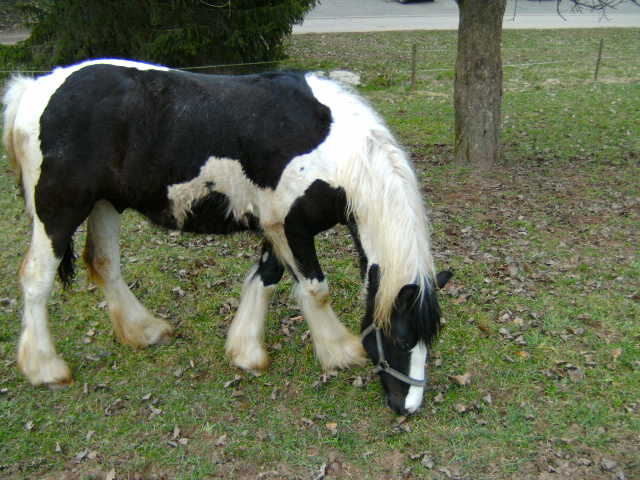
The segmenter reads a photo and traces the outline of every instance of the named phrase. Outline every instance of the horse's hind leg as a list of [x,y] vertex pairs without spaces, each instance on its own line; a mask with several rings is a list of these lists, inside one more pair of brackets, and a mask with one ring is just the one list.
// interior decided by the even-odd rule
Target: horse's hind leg
[[168,323],[153,316],[138,300],[130,290],[121,275],[120,264],[119,234],[120,228],[120,215],[109,202],[102,200],[96,203],[87,221],[87,237],[83,258],[89,270],[92,280],[103,289],[107,302],[110,316],[115,334],[121,343],[139,347],[160,343],[167,343],[170,337],[172,329]]
[[264,324],[269,300],[284,272],[284,268],[274,253],[269,243],[265,242],[259,262],[250,269],[243,286],[240,305],[227,335],[226,351],[233,364],[243,369],[256,373],[266,370],[269,362],[267,353],[264,347]]
[[23,329],[19,342],[17,359],[19,368],[33,385],[63,386],[71,381],[71,376],[69,368],[56,352],[48,326],[47,317],[47,304],[55,278],[56,271],[62,259],[56,257],[52,242],[46,234],[44,224],[34,215],[32,240],[29,250],[21,265],[20,272],[20,279],[24,298]]

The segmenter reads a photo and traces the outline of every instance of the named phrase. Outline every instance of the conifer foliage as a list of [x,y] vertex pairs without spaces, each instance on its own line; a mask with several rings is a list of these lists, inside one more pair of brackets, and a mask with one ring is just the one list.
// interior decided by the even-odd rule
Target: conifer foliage
[[31,3],[37,7],[30,43],[34,64],[47,65],[69,64],[89,58],[118,57],[160,63],[175,67],[183,67],[192,65],[255,62],[278,59],[284,55],[284,41],[291,32],[293,24],[301,22],[307,12],[316,4],[317,0],[45,0]]

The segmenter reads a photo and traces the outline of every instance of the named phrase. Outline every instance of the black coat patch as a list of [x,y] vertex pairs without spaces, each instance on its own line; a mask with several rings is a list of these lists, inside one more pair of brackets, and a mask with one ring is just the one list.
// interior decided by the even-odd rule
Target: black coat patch
[[[328,135],[331,122],[331,111],[314,97],[302,73],[285,72],[243,76],[221,76],[196,74],[178,71],[143,70],[106,64],[94,64],[73,72],[52,96],[40,120],[43,159],[41,180],[36,189],[36,208],[50,235],[56,237],[53,224],[59,224],[61,210],[75,211],[58,236],[65,237],[80,224],[98,199],[108,200],[120,211],[132,207],[156,222],[171,228],[176,228],[167,197],[167,186],[192,180],[211,156],[239,160],[246,176],[260,188],[275,188],[285,167],[295,157],[314,150]],[[189,230],[215,233],[242,228],[242,224],[223,226],[213,224],[215,218],[203,219],[207,225],[199,225],[199,213],[206,215],[220,211],[225,200],[212,195],[197,203],[185,225]],[[227,221],[226,217],[217,214],[216,219]]]
[[181,228],[184,231],[196,233],[226,234],[244,230],[255,230],[259,228],[259,223],[255,216],[247,214],[241,221],[236,221],[227,215],[229,204],[228,197],[217,192],[212,192],[194,203]]
[[293,203],[285,219],[284,229],[287,240],[303,276],[309,279],[323,280],[324,276],[316,255],[313,237],[320,232],[327,230],[339,223],[346,223],[346,209],[347,203],[344,189],[331,187],[327,182],[317,179],[307,189],[304,194]]

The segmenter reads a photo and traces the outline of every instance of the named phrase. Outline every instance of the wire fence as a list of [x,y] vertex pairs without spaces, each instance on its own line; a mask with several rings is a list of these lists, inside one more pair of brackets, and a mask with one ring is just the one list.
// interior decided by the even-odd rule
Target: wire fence
[[[455,72],[455,57],[457,53],[455,46],[448,48],[419,48],[414,44],[409,55],[397,55],[396,59],[410,63],[411,77],[415,79],[416,71],[421,73],[436,72]],[[550,60],[510,63],[503,63],[503,68],[526,68],[544,65],[577,65],[592,66],[594,70],[594,78],[596,79],[600,64],[604,60],[613,60],[617,62],[633,64],[637,62],[637,58],[628,58],[606,55],[602,55],[603,47],[603,41],[601,38],[599,48],[598,55],[587,56],[588,53],[594,52],[593,44],[572,45],[573,54],[579,55],[580,59]],[[243,68],[282,64],[287,64],[287,60],[273,60],[269,61],[243,62],[228,64],[218,64],[176,67],[177,70],[192,71],[211,71],[236,68]],[[424,54],[447,54],[452,57],[446,66],[434,68],[420,68],[421,64],[428,63],[424,58]],[[53,70],[19,69],[0,70],[0,74],[21,75],[49,73]],[[531,51],[540,52],[541,47],[511,47],[505,46],[501,48],[502,52],[511,54],[519,52],[526,52]],[[557,49],[547,48],[549,54],[557,54]],[[416,57],[420,53],[423,57],[423,61],[418,62]]]

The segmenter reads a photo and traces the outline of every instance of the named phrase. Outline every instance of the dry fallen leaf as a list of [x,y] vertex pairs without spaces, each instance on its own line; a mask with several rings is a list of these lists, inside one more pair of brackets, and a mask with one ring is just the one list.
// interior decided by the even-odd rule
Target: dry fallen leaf
[[272,392],[270,396],[271,400],[274,401],[276,400],[278,395],[279,389],[276,387],[275,387]]
[[617,348],[612,351],[612,357],[614,361],[618,361],[616,360],[621,356],[622,352],[622,350],[621,348]]
[[434,403],[440,403],[444,402],[444,397],[442,393],[438,393],[433,399]]
[[454,409],[459,413],[465,413],[468,409],[469,408],[465,405],[459,403],[454,405]]
[[450,470],[444,467],[440,467],[439,469],[438,467],[438,471],[442,473],[448,478],[452,478],[452,474]]
[[224,434],[222,435],[216,439],[215,443],[215,446],[222,447],[226,445],[227,441],[227,434]]
[[424,454],[421,461],[421,465],[428,469],[432,469],[433,468],[435,464],[432,458],[428,454]]
[[457,375],[449,376],[449,379],[458,385],[463,386],[469,385],[470,384],[471,374],[467,372],[461,375]]
[[573,369],[567,370],[567,374],[570,380],[575,383],[582,381],[585,377],[585,376],[581,369],[577,368]]
[[116,478],[116,473],[115,469],[112,468],[105,476],[104,480],[115,480]]
[[499,329],[499,333],[504,337],[507,339],[511,339],[512,337],[510,331],[506,328],[503,327]]
[[513,322],[516,326],[521,327],[525,324],[525,320],[520,317],[515,317],[513,320]]
[[524,351],[518,351],[514,354],[521,358],[526,360],[530,358],[530,354],[528,352]]
[[329,422],[325,424],[325,427],[334,435],[338,434],[337,433],[337,430],[338,424],[335,422]]
[[225,389],[230,387],[231,386],[236,384],[239,383],[242,378],[240,375],[235,375],[235,377],[233,379],[226,382],[225,382],[223,386]]
[[172,289],[172,293],[176,294],[179,297],[184,297],[186,294],[184,290],[181,287],[177,286]]
[[150,405],[149,408],[151,412],[149,419],[150,419],[158,415],[162,414],[162,410],[154,407],[155,406]]
[[86,458],[89,453],[89,451],[87,450],[83,450],[75,455],[75,461],[78,463],[82,461]]
[[490,327],[484,323],[480,321],[476,323],[477,328],[483,332],[484,333],[488,335],[492,333],[492,331]]

